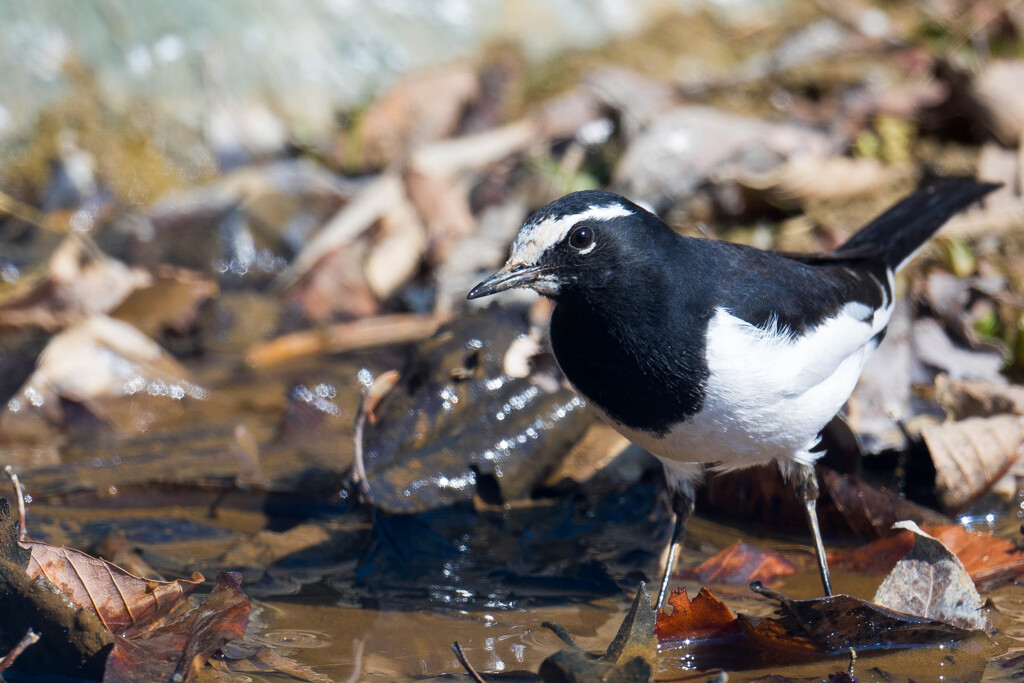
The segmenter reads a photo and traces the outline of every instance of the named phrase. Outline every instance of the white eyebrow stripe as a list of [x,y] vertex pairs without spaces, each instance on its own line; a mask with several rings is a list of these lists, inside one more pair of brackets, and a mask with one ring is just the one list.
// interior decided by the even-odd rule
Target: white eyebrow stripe
[[537,224],[524,226],[518,234],[515,240],[509,262],[528,265],[537,263],[541,256],[547,249],[563,240],[575,224],[588,219],[606,220],[633,215],[635,213],[618,203],[599,206],[592,205],[586,210],[575,214],[547,219]]

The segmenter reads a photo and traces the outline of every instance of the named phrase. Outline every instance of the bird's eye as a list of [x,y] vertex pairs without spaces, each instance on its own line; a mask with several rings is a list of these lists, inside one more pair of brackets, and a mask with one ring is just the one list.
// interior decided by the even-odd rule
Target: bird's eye
[[594,238],[593,230],[586,226],[578,225],[570,231],[568,240],[570,245],[577,250],[582,250],[588,248],[593,244]]

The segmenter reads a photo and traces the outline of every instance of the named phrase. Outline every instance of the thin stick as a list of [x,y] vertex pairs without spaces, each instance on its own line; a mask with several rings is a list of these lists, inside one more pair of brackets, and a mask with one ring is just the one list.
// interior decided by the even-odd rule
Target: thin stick
[[332,325],[322,329],[308,330],[286,334],[250,347],[245,356],[246,363],[251,367],[268,367],[301,358],[324,353],[337,353],[419,341],[431,336],[443,322],[442,318],[427,314],[393,314]]
[[469,662],[464,653],[459,643],[455,641],[452,646],[454,652],[459,662],[474,681],[478,683],[485,683],[484,679],[475,670]]
[[2,672],[11,666],[26,648],[35,643],[40,639],[39,634],[29,629],[25,635],[11,650],[6,656],[0,659],[0,672]]
[[19,518],[19,535],[18,540],[23,541],[27,539],[27,533],[26,512],[24,502],[24,494],[18,476],[14,471],[12,465],[7,465],[4,469],[5,475],[12,481],[17,499]]

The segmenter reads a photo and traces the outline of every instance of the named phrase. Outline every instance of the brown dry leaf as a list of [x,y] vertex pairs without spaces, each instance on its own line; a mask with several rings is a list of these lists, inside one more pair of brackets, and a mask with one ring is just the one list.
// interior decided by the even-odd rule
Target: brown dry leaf
[[250,608],[249,600],[240,589],[241,574],[220,572],[213,592],[198,607],[146,634],[132,639],[117,637],[107,662],[103,683],[134,683],[138,681],[170,681],[185,683],[193,680],[208,658],[228,642],[242,638],[245,634]]
[[595,422],[590,427],[582,439],[571,448],[545,482],[545,486],[554,487],[566,482],[582,483],[588,480],[630,446],[630,441],[604,422]]
[[973,629],[986,629],[989,621],[982,610],[984,603],[960,559],[938,540],[924,532],[914,522],[899,522],[894,527],[908,530],[914,534],[913,549],[899,561],[877,590],[872,601],[884,607],[909,614],[936,620],[962,628]]
[[220,289],[216,282],[197,272],[171,266],[161,265],[153,269],[153,281],[150,285],[136,289],[110,313],[111,317],[128,322],[147,335],[154,336],[165,330],[184,332],[195,323],[200,305],[218,294]]
[[936,490],[945,509],[955,511],[963,508],[975,500],[1005,474],[1024,452],[1024,416],[1001,415],[987,418],[969,418],[959,422],[926,426],[921,432],[936,470]]
[[919,318],[913,322],[911,338],[914,351],[918,359],[927,366],[946,373],[958,379],[978,379],[996,383],[1004,381],[1001,371],[1004,361],[1001,352],[988,350],[974,350],[955,344],[940,323],[932,318]]
[[154,341],[125,322],[98,315],[63,331],[51,339],[39,357],[35,371],[11,400],[2,416],[3,424],[36,418],[40,413],[55,421],[63,418],[59,398],[85,405],[93,415],[123,431],[132,431],[142,426],[139,421],[158,419],[142,411],[133,411],[125,397],[153,402],[162,408],[161,420],[174,418],[168,408],[186,399],[203,400],[209,395],[206,391],[192,382],[187,371]]
[[740,631],[736,618],[725,604],[713,596],[707,588],[702,587],[694,599],[690,600],[684,587],[674,590],[667,599],[668,603],[673,609],[672,614],[662,610],[658,612],[655,632],[660,643],[680,641],[708,640],[725,637]]
[[456,131],[467,105],[479,95],[479,84],[473,68],[463,64],[453,64],[444,67],[416,72],[402,78],[366,111],[354,136],[340,141],[334,153],[343,166],[357,160],[360,166],[383,167],[422,144],[449,137]]
[[944,374],[939,374],[935,380],[936,398],[950,420],[961,420],[971,417],[987,417],[1000,414],[1024,415],[1024,387],[1016,385],[993,384],[985,381],[969,380],[956,380]]
[[767,584],[797,572],[797,567],[779,553],[762,549],[742,542],[737,542],[712,556],[702,563],[683,572],[683,576],[703,583],[716,583],[735,586],[745,586],[754,580]]
[[168,582],[148,580],[133,575],[110,563],[76,550],[34,541],[26,541],[19,544],[32,552],[26,572],[33,578],[42,576],[59,589],[78,607],[94,611],[100,618],[104,626],[115,634],[127,631],[138,633],[181,603],[193,592],[205,578],[196,572],[190,580],[179,580]]
[[366,281],[378,299],[384,300],[415,275],[427,248],[426,230],[410,201],[404,200],[391,206],[381,217],[379,230],[375,236],[363,267]]
[[137,288],[148,286],[152,283],[152,276],[145,270],[131,267],[102,253],[89,238],[74,234],[69,236],[59,245],[50,258],[45,275],[25,288],[18,288],[0,299],[0,332],[33,327],[53,332],[96,314],[109,312],[120,304]]
[[329,321],[338,316],[345,318],[362,318],[372,316],[379,312],[380,306],[364,275],[363,268],[368,246],[364,239],[329,252],[318,262],[312,265],[309,271],[290,288],[289,296],[299,303],[307,319],[320,323]]

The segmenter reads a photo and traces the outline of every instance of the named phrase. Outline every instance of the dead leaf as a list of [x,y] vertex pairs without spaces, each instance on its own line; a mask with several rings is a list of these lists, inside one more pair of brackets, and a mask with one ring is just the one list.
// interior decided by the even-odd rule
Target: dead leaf
[[667,598],[669,604],[673,609],[672,613],[668,613],[663,610],[658,612],[655,632],[660,643],[703,641],[722,638],[739,632],[739,627],[736,618],[725,604],[713,596],[706,587],[702,587],[695,598],[691,602],[685,588],[675,589]]
[[982,610],[983,601],[960,560],[937,539],[925,533],[914,522],[899,522],[895,528],[906,529],[914,534],[914,547],[893,569],[876,591],[873,602],[896,611],[936,620],[962,628],[983,630],[988,627],[988,619]]
[[[149,414],[133,407],[124,397],[161,404],[160,419],[173,419],[174,415],[168,408],[185,399],[203,400],[208,396],[206,391],[191,381],[188,372],[155,342],[127,323],[103,316],[95,316],[63,331],[51,339],[39,357],[36,368],[20,390],[8,403],[2,419],[16,421],[41,414],[52,420],[64,419],[60,399],[84,405],[97,418],[127,432],[136,431]],[[158,419],[154,412],[148,419]]]
[[136,289],[152,284],[152,276],[143,269],[130,267],[102,253],[89,237],[74,234],[67,237],[52,254],[44,276],[10,292],[0,300],[0,331],[34,328],[55,331],[83,320],[95,314],[107,313],[117,307]]
[[[943,524],[949,519],[930,509],[916,504],[886,489],[874,488],[853,475],[841,475],[828,468],[818,466],[817,470],[823,498],[827,495],[829,502],[842,516],[851,531],[859,537],[883,537],[891,534],[892,525],[901,519],[911,518],[922,524]],[[819,510],[823,501],[819,499]]]
[[539,670],[540,678],[547,683],[590,683],[594,681],[605,681],[609,683],[646,683],[651,680],[657,663],[657,651],[658,641],[655,635],[655,612],[645,585],[641,583],[636,596],[615,637],[603,655],[595,656],[577,647],[561,627],[544,622],[571,648],[560,650],[543,661]]
[[421,70],[399,79],[393,87],[369,107],[353,135],[339,141],[335,151],[336,158],[344,165],[351,166],[357,159],[360,167],[383,167],[423,144],[449,137],[454,133],[469,102],[479,95],[479,85],[475,71],[465,64],[454,64],[429,70]]
[[1024,416],[999,415],[987,418],[969,418],[959,422],[927,426],[922,431],[922,435],[936,469],[936,491],[945,509],[955,511],[962,509],[975,500],[1003,476],[1024,452]]
[[703,584],[714,583],[736,586],[745,586],[754,580],[767,584],[797,572],[797,567],[779,553],[762,549],[742,542],[738,542],[717,553],[699,565],[682,571],[684,577],[698,581]]
[[160,264],[152,270],[153,281],[150,285],[137,288],[110,313],[111,317],[127,322],[153,338],[163,331],[185,332],[195,324],[200,305],[218,294],[220,289],[216,282],[195,271]]
[[337,317],[346,318],[362,318],[372,316],[379,312],[380,306],[365,277],[363,268],[369,244],[363,239],[328,253],[311,267],[309,271],[290,288],[289,297],[300,305],[307,319],[317,323],[329,322]]
[[960,420],[971,417],[987,417],[999,414],[1024,415],[1024,386],[996,384],[978,380],[957,380],[941,373],[935,380],[936,398],[950,420]]
[[766,172],[750,171],[740,176],[739,181],[744,187],[761,192],[770,203],[783,208],[792,209],[804,206],[808,202],[840,202],[875,193],[892,185],[912,172],[912,168],[886,165],[874,159],[837,156],[796,157],[779,167]]
[[200,574],[194,574],[190,580],[179,580],[168,582],[149,580],[135,576],[110,563],[76,550],[34,541],[27,541],[20,544],[31,551],[31,557],[26,571],[31,578],[43,576],[77,606],[94,611],[108,630],[115,634],[125,632],[138,633],[183,602],[205,578]]
[[448,181],[410,169],[405,176],[406,189],[410,199],[415,206],[426,228],[430,257],[434,263],[440,263],[445,261],[458,241],[474,232],[476,224],[471,212],[468,199],[468,188],[461,188]]
[[103,683],[133,683],[137,681],[179,681],[186,683],[193,680],[208,658],[226,643],[244,637],[250,609],[249,600],[240,589],[241,575],[227,572],[219,572],[214,590],[198,607],[146,634],[132,639],[117,637],[107,662]]
[[381,217],[379,230],[375,236],[363,267],[366,281],[379,300],[384,300],[415,275],[427,248],[427,238],[426,231],[414,206],[408,201],[401,201],[391,206]]
[[973,95],[988,113],[988,124],[993,132],[1004,144],[1013,145],[1020,141],[1024,128],[1024,91],[1019,86],[1024,80],[1024,62],[1017,60],[993,60],[986,65],[973,81]]
[[794,600],[753,583],[751,589],[780,604],[775,616],[763,619],[739,615],[738,619],[745,635],[751,640],[754,646],[768,649],[777,655],[780,651],[789,650],[799,654],[814,652],[821,654],[844,654],[851,648],[858,650],[869,650],[940,644],[974,637],[976,633],[933,619],[903,613],[847,595],[842,595],[804,600]]
[[[938,540],[958,557],[979,591],[989,591],[1024,574],[1024,549],[986,532],[970,531],[957,523],[923,527],[924,531]],[[914,546],[915,536],[910,530],[904,530],[888,538],[878,540],[851,551],[829,556],[829,564],[860,572],[889,573],[899,560],[909,553]]]

